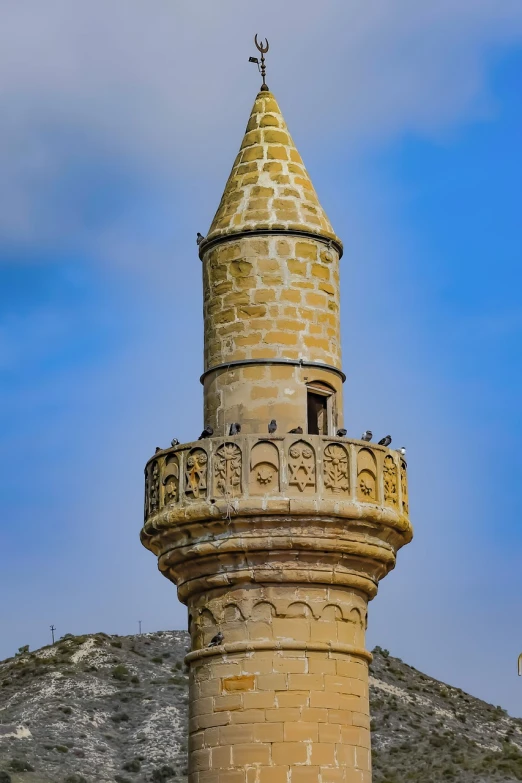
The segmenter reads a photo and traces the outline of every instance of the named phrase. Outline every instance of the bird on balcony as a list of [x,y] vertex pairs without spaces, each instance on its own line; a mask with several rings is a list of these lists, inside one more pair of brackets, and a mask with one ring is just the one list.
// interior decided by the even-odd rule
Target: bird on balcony
[[294,428],[289,431],[289,434],[303,434],[303,431],[302,427],[298,426],[299,427]]
[[176,447],[180,442],[177,438],[173,438],[171,441],[171,445],[172,447]]
[[385,447],[388,447],[391,443],[393,438],[389,435],[388,435],[384,437],[377,444]]
[[346,437],[347,433],[347,430],[343,428],[338,430],[337,429],[336,435],[343,438]]
[[199,437],[199,440],[204,439],[213,435],[213,429],[211,426],[207,425]]
[[211,640],[209,644],[208,645],[209,648],[212,647],[220,646],[224,640],[224,638],[223,634],[219,631]]
[[405,447],[401,447],[397,450],[401,455],[403,457],[407,456],[406,455],[406,449]]
[[268,432],[269,434],[273,434],[276,432],[277,428],[277,423],[275,419],[272,419],[269,424],[268,427]]
[[204,239],[205,237],[199,232],[197,232],[197,245],[199,246]]
[[230,425],[229,434],[230,436],[237,435],[241,432],[241,424],[239,423],[233,423]]
[[361,436],[361,440],[368,442],[370,442],[373,436],[373,435],[372,431],[368,430],[366,430]]

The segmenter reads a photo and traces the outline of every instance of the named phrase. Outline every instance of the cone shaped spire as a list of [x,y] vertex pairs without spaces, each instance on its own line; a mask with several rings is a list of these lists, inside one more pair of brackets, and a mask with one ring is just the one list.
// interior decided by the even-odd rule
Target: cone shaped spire
[[307,171],[291,137],[277,102],[270,91],[260,91],[256,97],[248,123],[243,141],[225,188],[220,204],[207,235],[206,241],[247,231],[283,230],[313,233],[333,240],[342,247],[319,201]]

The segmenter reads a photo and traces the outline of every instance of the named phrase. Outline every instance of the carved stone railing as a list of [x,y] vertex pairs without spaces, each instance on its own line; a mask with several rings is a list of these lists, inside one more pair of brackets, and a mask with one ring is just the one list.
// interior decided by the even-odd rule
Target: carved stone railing
[[347,501],[391,508],[399,516],[408,517],[408,502],[406,464],[397,451],[360,441],[329,437],[304,435],[266,436],[247,435],[224,438],[211,438],[177,446],[157,453],[147,464],[145,471],[145,520],[158,514],[163,509],[224,502],[234,505],[237,499],[249,499],[265,509],[268,500],[286,498],[312,498],[320,504],[322,500],[339,504]]
[[158,568],[178,586],[178,596],[183,602],[205,590],[249,582],[278,583],[285,581],[349,586],[373,598],[379,581],[395,564],[396,551],[413,537],[408,515],[406,465],[399,453],[373,444],[341,438],[304,435],[267,436],[243,435],[224,438],[210,438],[158,452],[146,465],[145,523],[140,536],[143,544],[158,556]]

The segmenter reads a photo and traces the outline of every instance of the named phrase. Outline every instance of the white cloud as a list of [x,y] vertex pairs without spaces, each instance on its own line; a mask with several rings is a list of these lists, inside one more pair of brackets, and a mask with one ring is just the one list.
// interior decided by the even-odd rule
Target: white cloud
[[[269,82],[280,100],[298,142],[327,145],[337,157],[363,144],[386,141],[407,131],[433,135],[474,114],[491,110],[485,65],[497,48],[522,40],[522,7],[517,0],[444,0],[435,4],[404,0],[370,2],[338,0],[322,3],[267,0],[261,5],[232,0],[167,3],[163,0],[95,0],[89,3],[72,3],[68,0],[27,0],[22,3],[3,2],[0,35],[0,95],[5,120],[0,131],[1,200],[0,239],[37,245],[72,236],[88,245],[93,239],[83,225],[85,202],[63,214],[63,200],[57,207],[53,197],[60,179],[72,191],[85,180],[86,200],[97,198],[97,188],[103,189],[103,169],[112,162],[175,194],[190,188],[213,191],[212,208],[219,202],[219,190],[236,150],[260,76],[247,60],[253,49],[253,32],[270,37]],[[70,182],[66,177],[80,160],[86,164]],[[129,228],[123,225],[116,241],[122,241]],[[96,236],[95,248],[103,247],[103,237]],[[98,173],[88,184],[87,171]]]

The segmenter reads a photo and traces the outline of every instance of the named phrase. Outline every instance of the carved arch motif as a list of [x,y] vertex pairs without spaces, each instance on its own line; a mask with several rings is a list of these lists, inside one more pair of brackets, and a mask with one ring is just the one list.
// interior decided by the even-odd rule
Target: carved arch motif
[[324,450],[323,464],[324,466],[324,485],[326,490],[334,494],[347,494],[349,490],[349,468],[348,453],[345,447],[336,443],[330,443]]
[[407,485],[406,464],[404,460],[401,460],[400,465],[401,491],[403,512],[408,516],[409,510],[408,489]]
[[241,480],[242,454],[240,448],[236,443],[228,442],[221,445],[217,450],[214,459],[214,494],[221,496],[227,495],[234,496],[241,494]]
[[288,606],[284,616],[288,618],[308,618],[314,615],[309,605],[305,602],[297,601],[292,603]]
[[249,490],[251,495],[262,495],[272,492],[278,492],[280,488],[279,474],[280,470],[280,466],[279,451],[276,445],[267,441],[262,441],[255,444],[251,450],[250,461],[250,467]]
[[207,608],[203,608],[200,612],[197,622],[197,625],[204,628],[213,627],[217,625],[217,621],[213,613]]
[[357,496],[359,500],[368,502],[372,501],[376,502],[378,500],[377,479],[377,463],[374,455],[369,449],[363,448],[358,451],[357,466]]
[[224,607],[223,618],[223,622],[228,623],[246,619],[245,618],[238,604],[232,603],[228,604]]
[[150,475],[148,487],[148,513],[153,514],[159,510],[160,500],[160,470],[158,461],[154,460],[150,467]]
[[301,493],[308,494],[314,494],[316,485],[316,463],[314,450],[312,446],[303,440],[299,440],[291,445],[288,452],[288,457],[289,487],[296,487]]
[[149,471],[148,466],[145,471],[145,482],[144,505],[144,519],[146,520],[149,514]]
[[185,494],[191,500],[196,500],[206,496],[207,488],[208,456],[204,449],[197,447],[190,451],[187,458],[185,473]]
[[346,619],[347,622],[356,624],[362,628],[364,624],[363,621],[362,615],[359,609],[354,607],[350,610]]
[[177,455],[173,454],[168,456],[166,460],[165,469],[162,483],[164,487],[164,504],[166,505],[173,502],[177,502],[179,498],[179,461]]
[[321,613],[321,620],[327,622],[342,621],[343,617],[340,607],[334,604],[327,604],[323,609]]
[[270,621],[277,614],[275,606],[271,603],[267,601],[260,601],[252,606],[251,616],[252,620],[257,621]]
[[387,455],[384,460],[383,467],[384,489],[384,500],[385,502],[397,507],[399,498],[398,489],[398,483],[397,466],[391,455]]

